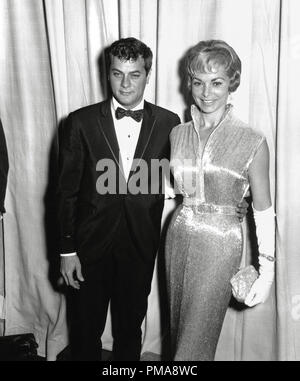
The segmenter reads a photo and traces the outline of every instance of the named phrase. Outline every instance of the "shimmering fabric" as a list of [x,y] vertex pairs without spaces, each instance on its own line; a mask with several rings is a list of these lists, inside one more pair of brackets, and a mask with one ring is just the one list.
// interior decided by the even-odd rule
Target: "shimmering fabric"
[[249,188],[248,175],[248,168],[263,138],[239,120],[233,116],[230,107],[217,127],[212,132],[204,147],[200,140],[198,123],[199,117],[197,109],[192,110],[193,121],[178,126],[173,129],[170,136],[171,144],[171,167],[180,193],[184,196],[183,204],[175,211],[168,230],[166,242],[166,264],[171,317],[171,334],[174,360],[213,360],[224,317],[231,295],[230,278],[238,271],[242,250],[242,237],[241,226],[235,214],[236,205],[243,197]]

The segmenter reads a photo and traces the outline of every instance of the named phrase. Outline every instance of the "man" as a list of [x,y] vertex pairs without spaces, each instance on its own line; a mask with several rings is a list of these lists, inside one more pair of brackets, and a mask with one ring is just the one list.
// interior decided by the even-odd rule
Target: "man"
[[0,219],[2,219],[2,216],[5,211],[4,203],[6,191],[7,182],[8,168],[9,168],[8,159],[7,149],[5,137],[1,121],[0,119]]
[[[74,289],[74,310],[71,317],[71,347],[75,360],[101,360],[101,338],[105,325],[109,300],[111,309],[114,360],[139,360],[141,349],[141,325],[147,310],[147,300],[150,290],[156,253],[159,245],[161,218],[164,202],[162,178],[157,179],[157,172],[151,173],[152,160],[169,159],[169,134],[172,128],[181,122],[177,115],[144,100],[144,89],[149,80],[152,62],[152,52],[145,44],[133,37],[114,42],[108,50],[109,70],[109,80],[112,92],[112,98],[100,103],[83,108],[70,114],[62,134],[60,144],[59,215],[61,235],[61,272],[67,285]],[[130,186],[143,162],[147,168],[139,182],[150,184],[158,182],[158,192],[135,192],[136,187]],[[107,181],[102,181],[106,174],[105,165],[111,169],[111,163],[115,164],[115,170],[107,171]]]
[[[161,217],[164,204],[164,196],[162,190],[157,194],[131,194],[130,189],[125,193],[121,182],[126,187],[135,171],[131,166],[133,159],[143,159],[151,168],[151,159],[169,158],[168,136],[171,129],[181,121],[176,114],[144,101],[144,89],[149,80],[152,62],[152,52],[145,44],[131,37],[114,42],[109,49],[109,80],[113,96],[112,99],[79,110],[70,114],[63,132],[61,143],[59,193],[59,214],[62,242],[61,249],[63,254],[70,253],[74,254],[61,257],[61,271],[67,284],[76,289],[75,303],[77,308],[71,328],[76,334],[74,341],[75,359],[92,360],[100,359],[100,352],[99,340],[104,330],[109,300],[111,301],[113,345],[114,360],[139,360],[141,348],[141,325],[147,309],[147,299],[150,289],[155,257],[159,244]],[[102,173],[97,171],[100,160],[111,159],[116,165],[117,170],[113,181],[116,185],[116,191],[102,195],[97,183]],[[125,110],[143,110],[142,120],[128,116],[121,117]],[[151,181],[150,169],[147,180]]]

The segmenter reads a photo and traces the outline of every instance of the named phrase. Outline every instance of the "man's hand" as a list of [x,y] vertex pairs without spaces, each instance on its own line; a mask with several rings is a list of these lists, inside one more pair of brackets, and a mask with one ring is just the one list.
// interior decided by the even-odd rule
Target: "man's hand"
[[240,222],[242,222],[244,217],[246,216],[248,207],[249,205],[246,201],[244,198],[241,202],[237,205],[236,214]]
[[72,255],[74,256],[61,256],[61,262],[60,271],[63,277],[66,284],[76,289],[80,289],[80,285],[79,281],[83,282],[84,280],[81,270],[81,264],[78,256],[76,255]]

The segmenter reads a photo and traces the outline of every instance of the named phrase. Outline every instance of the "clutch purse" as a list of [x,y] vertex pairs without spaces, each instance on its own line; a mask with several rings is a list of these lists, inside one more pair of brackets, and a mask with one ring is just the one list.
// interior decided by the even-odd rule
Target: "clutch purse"
[[258,273],[254,267],[254,266],[250,265],[245,267],[240,270],[232,277],[230,281],[232,288],[232,293],[236,300],[240,302],[244,302],[254,282],[258,277]]

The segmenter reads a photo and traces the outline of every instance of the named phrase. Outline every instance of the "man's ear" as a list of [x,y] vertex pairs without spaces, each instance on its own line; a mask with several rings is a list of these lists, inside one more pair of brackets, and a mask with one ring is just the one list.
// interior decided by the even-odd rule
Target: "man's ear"
[[148,73],[147,76],[147,80],[146,82],[148,85],[152,71],[152,68],[151,68]]

